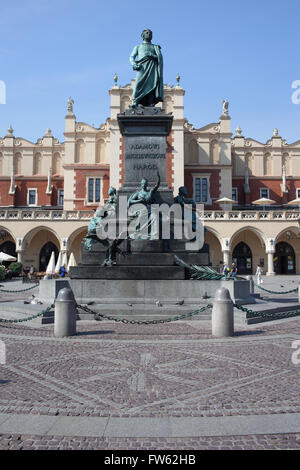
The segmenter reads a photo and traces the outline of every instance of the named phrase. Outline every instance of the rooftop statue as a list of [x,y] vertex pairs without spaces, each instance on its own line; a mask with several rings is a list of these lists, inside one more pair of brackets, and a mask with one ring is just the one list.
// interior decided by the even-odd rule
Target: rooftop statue
[[145,29],[142,33],[143,43],[135,46],[130,57],[130,62],[133,67],[133,69],[137,71],[135,85],[133,93],[133,102],[132,106],[135,107],[139,104],[143,106],[154,106],[159,102],[163,102],[163,60],[160,46],[151,43],[152,37],[152,31],[149,29]]

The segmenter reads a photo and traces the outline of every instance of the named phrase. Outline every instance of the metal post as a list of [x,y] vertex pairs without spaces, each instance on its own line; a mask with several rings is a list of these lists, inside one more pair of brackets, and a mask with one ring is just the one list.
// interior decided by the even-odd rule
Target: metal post
[[54,333],[54,337],[60,337],[71,336],[76,334],[76,321],[77,311],[73,291],[68,287],[59,290],[55,303]]
[[230,337],[234,335],[234,324],[233,303],[230,296],[229,290],[223,287],[217,290],[215,298],[213,302],[212,317],[212,335],[216,337]]

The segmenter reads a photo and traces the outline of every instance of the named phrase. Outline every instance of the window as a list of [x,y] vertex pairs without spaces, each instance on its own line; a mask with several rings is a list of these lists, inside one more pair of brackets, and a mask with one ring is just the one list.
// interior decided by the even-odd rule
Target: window
[[90,203],[96,203],[100,202],[101,198],[101,178],[88,178],[87,191],[87,202]]
[[63,189],[59,189],[58,192],[58,206],[63,206],[64,200],[64,191]]
[[268,200],[269,196],[269,188],[260,188],[260,198],[267,198]]
[[28,189],[28,204],[29,206],[33,206],[37,205],[37,189]]
[[208,178],[206,177],[196,177],[194,180],[194,186],[195,202],[199,202],[206,203],[208,202]]
[[300,188],[297,188],[296,191],[296,198],[300,198]]
[[238,201],[238,188],[232,188],[232,200],[236,201],[237,203]]

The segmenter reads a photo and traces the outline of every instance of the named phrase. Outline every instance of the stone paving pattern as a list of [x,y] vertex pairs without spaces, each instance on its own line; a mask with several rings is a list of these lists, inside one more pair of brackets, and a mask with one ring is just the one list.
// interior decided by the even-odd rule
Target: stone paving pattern
[[[234,338],[219,340],[211,339],[210,323],[206,321],[182,322],[142,326],[108,322],[80,322],[77,326],[78,333],[75,337],[60,339],[53,338],[53,325],[30,327],[25,324],[0,324],[0,339],[5,342],[7,353],[6,365],[0,365],[0,413],[29,414],[64,416],[160,417],[168,416],[195,417],[240,416],[300,412],[299,388],[300,366],[293,365],[291,343],[296,339],[300,339],[300,319],[294,318],[286,320],[252,325],[239,325]],[[2,434],[0,438],[0,449],[227,449],[298,449],[300,445],[300,434],[272,434],[264,435],[188,438],[117,438],[65,437],[12,434]]]

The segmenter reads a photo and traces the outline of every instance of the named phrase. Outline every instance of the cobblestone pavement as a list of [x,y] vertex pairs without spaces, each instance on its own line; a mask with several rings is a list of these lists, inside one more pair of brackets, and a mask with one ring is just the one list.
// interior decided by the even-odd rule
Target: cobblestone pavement
[[57,436],[15,435],[6,434],[1,436],[0,445],[0,450],[90,450],[186,450],[298,450],[300,447],[300,434],[275,434],[262,435],[214,437],[188,438],[145,438],[141,439],[135,438],[101,438],[79,437],[66,437],[58,438]]
[[[239,327],[235,338],[222,340],[211,339],[209,323],[201,322],[138,326],[103,322],[78,324],[78,336],[62,339],[53,338],[53,325],[35,329],[20,325],[1,325],[0,338],[6,344],[6,364],[0,366],[1,380],[0,412],[61,416],[160,417],[164,416],[191,417],[241,416],[300,412],[299,390],[300,366],[293,365],[291,358],[293,341],[300,338],[299,320],[286,320],[281,322]],[[50,436],[1,436],[1,446],[12,448],[54,448],[120,448],[186,448],[248,448],[294,448],[299,447],[299,434],[286,435],[222,437],[172,439],[126,439],[77,437],[64,439]]]
[[[300,321],[298,318],[253,325],[238,325],[235,338],[212,340],[209,321],[182,322],[154,325],[128,325],[110,322],[78,322],[77,335],[69,338],[59,339],[53,337],[53,325],[34,328],[21,324],[0,324],[0,338],[6,346],[6,363],[0,366],[0,413],[48,416],[111,417],[138,418],[184,417],[189,418],[238,416],[269,415],[300,413],[299,386],[300,366],[292,363],[292,342],[300,339]],[[173,438],[169,437],[111,437],[66,436],[8,433],[0,434],[0,449],[232,449],[300,449],[300,433],[286,433],[219,436],[217,428],[215,436]]]

